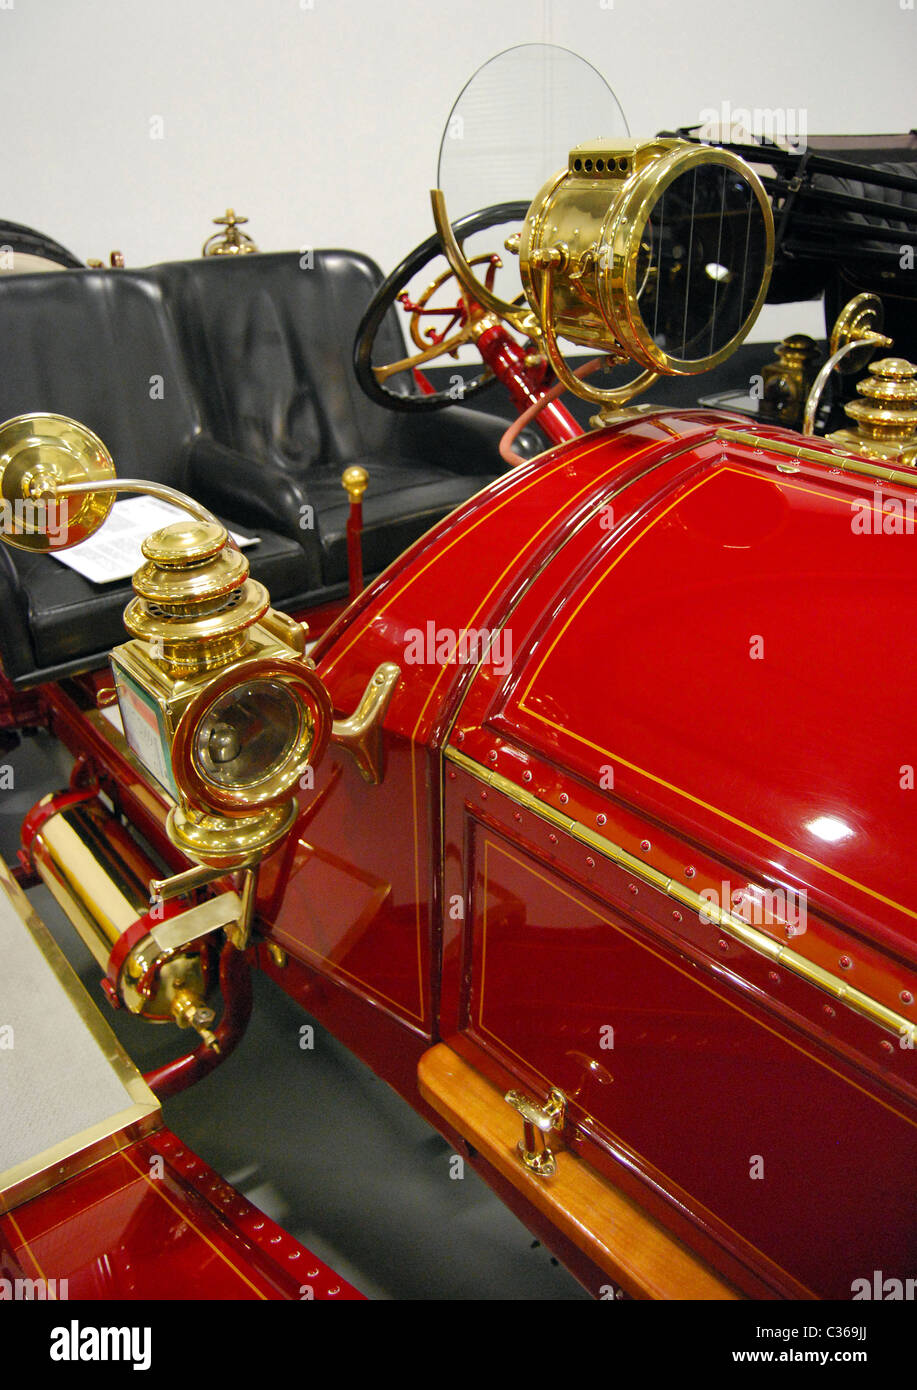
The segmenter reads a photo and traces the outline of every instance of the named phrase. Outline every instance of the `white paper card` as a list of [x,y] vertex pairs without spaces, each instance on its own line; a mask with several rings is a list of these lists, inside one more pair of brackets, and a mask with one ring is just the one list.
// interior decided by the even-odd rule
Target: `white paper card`
[[[106,522],[92,537],[69,549],[53,553],[54,557],[92,582],[102,584],[131,577],[144,561],[141,549],[142,542],[153,532],[176,521],[188,520],[188,513],[171,504],[152,497],[141,496],[116,502]],[[259,537],[246,537],[230,532],[240,548],[256,544]]]

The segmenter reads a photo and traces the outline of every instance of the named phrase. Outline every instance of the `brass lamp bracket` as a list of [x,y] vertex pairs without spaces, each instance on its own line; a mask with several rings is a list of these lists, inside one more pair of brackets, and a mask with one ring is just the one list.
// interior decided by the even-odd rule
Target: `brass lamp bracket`
[[[565,248],[546,248],[541,254],[540,318],[544,347],[551,366],[560,382],[569,390],[592,403],[607,407],[617,408],[624,405],[658,379],[658,374],[646,369],[623,387],[602,389],[590,386],[570,370],[561,354],[554,328],[554,302],[553,297],[554,271],[563,269],[565,262]],[[548,256],[549,251],[555,252],[556,256]]]
[[[241,892],[222,893],[215,901],[226,904],[220,921],[214,924],[225,928],[228,939],[239,950],[245,950],[249,944],[254,917],[258,864],[240,870]],[[160,902],[170,900],[225,876],[227,870],[206,865],[197,865],[163,880],[151,880],[149,886],[151,900]]]
[[834,324],[829,343],[829,356],[816,376],[806,400],[802,430],[803,434],[813,434],[818,407],[824,390],[832,371],[842,374],[863,370],[879,347],[892,346],[892,339],[883,334],[884,313],[880,299],[872,294],[864,293],[856,296],[845,305]]
[[331,740],[346,749],[354,758],[364,781],[373,784],[380,784],[384,776],[383,761],[382,722],[392,695],[401,675],[400,669],[395,663],[387,662],[379,666],[368,683],[356,711],[347,720],[335,720],[332,725]]
[[560,1090],[552,1088],[547,1102],[542,1106],[515,1090],[508,1091],[504,1100],[520,1114],[523,1124],[523,1138],[517,1146],[523,1165],[538,1177],[551,1177],[556,1171],[556,1159],[547,1142],[547,1136],[553,1131],[562,1131],[566,1106],[566,1098]]

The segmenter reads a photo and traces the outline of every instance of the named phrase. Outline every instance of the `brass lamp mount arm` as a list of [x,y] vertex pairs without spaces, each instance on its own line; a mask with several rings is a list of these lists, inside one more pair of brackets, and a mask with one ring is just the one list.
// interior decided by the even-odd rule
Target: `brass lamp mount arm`
[[[553,371],[565,388],[593,403],[605,406],[621,406],[658,379],[658,373],[646,370],[624,386],[607,389],[596,388],[585,384],[568,366],[560,350],[554,327],[553,279],[555,270],[564,268],[568,256],[567,247],[548,247],[537,253],[534,262],[541,275],[539,306],[544,347]],[[627,355],[621,352],[621,360],[628,360]]]
[[[67,549],[87,539],[106,521],[117,493],[140,493],[168,503],[225,536],[225,529],[210,511],[177,489],[149,480],[118,477],[108,448],[91,429],[68,417],[48,412],[31,412],[0,423],[0,507],[2,511],[2,539],[15,547],[41,552]],[[59,513],[52,526],[49,512],[52,507]]]
[[99,480],[60,483],[48,478],[37,478],[30,484],[29,491],[34,500],[63,498],[70,496],[103,492],[119,493],[123,492],[147,495],[175,506],[185,511],[198,520],[222,527],[222,523],[207,509],[180,491],[166,485],[138,479],[115,478],[109,481]]
[[[808,436],[814,433],[816,414],[827,382],[832,372],[836,369],[845,373],[864,369],[877,348],[891,346],[893,340],[881,332],[884,316],[881,302],[876,295],[863,293],[850,300],[840,313],[833,327],[829,344],[829,356],[818,373],[806,398],[802,432]],[[842,370],[838,364],[849,358]]]

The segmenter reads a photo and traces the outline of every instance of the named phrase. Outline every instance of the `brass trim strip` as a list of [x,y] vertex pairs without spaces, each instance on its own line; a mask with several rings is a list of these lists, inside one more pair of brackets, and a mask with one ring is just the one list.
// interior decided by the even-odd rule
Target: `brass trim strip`
[[917,1047],[917,1025],[800,954],[774,940],[733,913],[701,897],[699,893],[648,865],[606,837],[557,810],[495,771],[484,768],[466,755],[450,747],[445,750],[445,757],[481,782],[502,792],[515,802],[563,830],[573,838],[611,860],[691,910],[701,913],[727,935],[825,992],[850,1009],[897,1036],[907,1047]]
[[125,1108],[0,1173],[0,1214],[8,1215],[12,1210],[162,1126],[161,1105],[111,1031],[45,925],[19,887],[4,860],[0,856],[0,890],[23,923],[86,1030],[91,1034],[125,1093]]
[[869,462],[861,457],[837,450],[821,451],[793,444],[788,441],[760,436],[723,427],[716,431],[715,439],[740,444],[759,450],[786,455],[804,462],[813,462],[848,473],[861,474],[912,488],[917,488],[917,469],[902,470]]

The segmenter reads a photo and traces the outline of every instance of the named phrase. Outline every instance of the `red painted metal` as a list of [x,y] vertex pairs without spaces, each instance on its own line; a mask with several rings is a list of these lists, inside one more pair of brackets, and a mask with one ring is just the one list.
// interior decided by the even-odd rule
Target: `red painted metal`
[[[906,540],[887,555],[850,531],[852,500],[872,496],[871,482],[814,463],[783,474],[784,457],[724,444],[713,436],[728,417],[702,411],[651,415],[555,451],[501,479],[406,556],[320,644],[315,654],[339,710],[350,710],[378,661],[396,660],[406,672],[386,715],[388,764],[384,786],[360,793],[347,768],[308,826],[309,857],[291,871],[289,897],[275,883],[268,928],[302,961],[363,1001],[366,1059],[382,1068],[371,1038],[373,1010],[444,1037],[499,1083],[582,1090],[569,1051],[601,1063],[600,1030],[615,1009],[646,1033],[611,1059],[617,1083],[573,1106],[574,1138],[595,1163],[754,1296],[847,1296],[861,1265],[906,1271],[915,1254],[906,1172],[916,1157],[914,1052],[800,977],[786,973],[572,842],[447,765],[444,859],[440,865],[439,749],[451,728],[453,746],[638,856],[699,890],[778,888],[808,895],[808,925],[789,945],[816,965],[841,973],[880,1002],[905,1013],[917,990],[915,935],[917,881],[907,853],[907,790],[898,786],[898,721],[873,726],[866,761],[858,724],[829,718],[862,683],[862,651],[871,648],[892,690],[904,687],[914,651],[902,638],[917,594]],[[393,891],[372,907],[335,893],[314,867],[344,847],[351,877],[384,860]],[[456,659],[456,633],[480,628],[513,640],[504,662]],[[409,984],[411,944],[422,999],[427,956],[444,964],[430,991],[432,1018],[418,1019]],[[809,676],[832,618],[843,613],[845,647]],[[807,575],[831,574],[831,588],[792,588],[802,554]],[[486,1009],[480,994],[484,962],[482,901],[497,904],[488,929]],[[486,877],[481,859],[490,836],[509,860]],[[876,584],[887,594],[889,625],[874,633]],[[840,820],[852,834],[818,848],[819,816],[827,832]],[[321,891],[338,906],[333,928],[313,908]],[[775,1181],[754,1187],[749,1168],[759,1153]],[[772,664],[754,665],[752,641],[763,632]],[[760,929],[786,942],[786,924],[773,914]],[[868,1173],[883,1165],[891,1180],[870,1190]],[[453,902],[474,905],[467,920],[448,911]],[[736,1122],[753,1096],[753,1117]]]
[[46,823],[57,814],[71,806],[95,799],[96,794],[95,789],[75,789],[53,793],[43,798],[33,806],[24,818],[21,831],[22,846],[27,855],[31,855],[32,844],[35,837]]
[[[542,360],[532,365],[526,364],[526,352],[498,321],[476,339],[476,346],[486,364],[509,393],[515,407],[521,412],[539,401],[545,393],[546,363]],[[558,401],[552,401],[543,407],[538,416],[538,424],[553,445],[582,436],[582,428],[571,414]]]
[[364,588],[361,536],[362,538],[363,516],[362,498],[350,500],[346,530],[349,588],[351,600],[355,599]]
[[[812,463],[719,441],[715,431],[735,419],[712,411],[659,411],[562,445],[503,476],[414,545],[325,631],[313,652],[338,714],[351,714],[378,664],[394,660],[403,670],[385,717],[385,778],[368,787],[348,754],[332,744],[302,802],[296,828],[259,874],[260,931],[290,952],[286,969],[258,959],[277,981],[420,1109],[415,1062],[441,1036],[495,1081],[542,1093],[557,1083],[571,1096],[567,1141],[752,1296],[850,1297],[851,1281],[876,1269],[907,1278],[917,1254],[909,1197],[917,1113],[914,1052],[798,974],[779,968],[492,786],[442,760],[447,745],[696,892],[776,890],[807,895],[806,932],[788,938],[780,913],[765,913],[759,930],[906,1016],[917,994],[917,874],[910,855],[911,791],[898,776],[907,755],[896,701],[914,665],[911,618],[917,593],[908,536],[885,543],[852,531],[853,502],[872,499],[872,481]],[[90,727],[87,740],[104,786],[128,775],[119,803],[163,837],[160,806],[129,763]],[[72,697],[51,695],[52,724],[78,738]],[[494,639],[486,659],[462,640],[469,632]],[[602,1028],[614,1029],[614,1049],[602,1049]]]
[[436,389],[425,374],[418,368],[413,368],[412,373],[415,382],[423,394],[428,395],[432,395],[436,394]]
[[364,1296],[235,1190],[168,1131],[163,1128],[0,1218],[0,1279],[41,1281],[50,1298],[73,1300],[359,1300]]
[[0,667],[0,731],[11,729],[42,726],[46,723],[46,712],[41,690],[19,691],[9,680]]
[[220,988],[223,1000],[223,1014],[215,1032],[217,1048],[213,1048],[202,1042],[196,1049],[165,1064],[145,1075],[144,1079],[157,1096],[164,1099],[178,1093],[216,1069],[232,1053],[244,1034],[251,1014],[252,1004],[251,970],[246,954],[227,943],[221,952],[219,971]]

